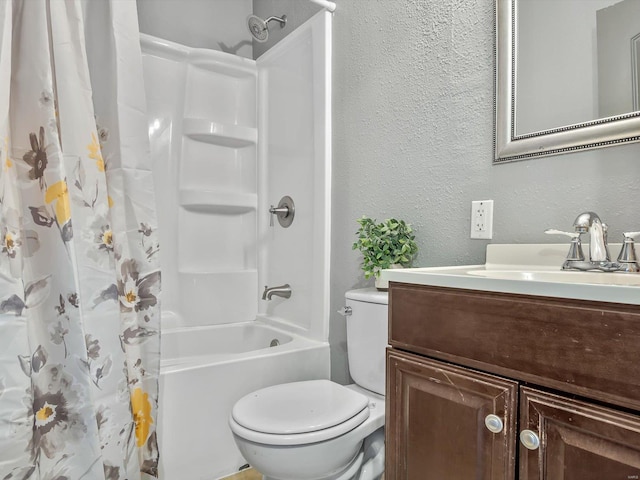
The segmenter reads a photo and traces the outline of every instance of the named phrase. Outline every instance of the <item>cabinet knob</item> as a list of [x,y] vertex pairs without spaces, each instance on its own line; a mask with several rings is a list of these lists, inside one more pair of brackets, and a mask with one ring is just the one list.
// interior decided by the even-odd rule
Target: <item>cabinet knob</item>
[[492,414],[488,414],[485,419],[485,425],[490,432],[495,433],[500,433],[503,429],[503,423],[499,416]]
[[520,432],[520,440],[523,445],[530,450],[535,450],[539,448],[540,442],[538,435],[534,432],[530,430],[526,429]]

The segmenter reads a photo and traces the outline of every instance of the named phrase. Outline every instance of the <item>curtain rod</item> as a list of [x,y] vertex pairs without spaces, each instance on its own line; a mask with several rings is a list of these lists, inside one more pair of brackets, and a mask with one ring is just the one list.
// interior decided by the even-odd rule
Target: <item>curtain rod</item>
[[311,2],[319,5],[331,12],[334,12],[336,9],[336,5],[334,2],[326,0],[308,0]]

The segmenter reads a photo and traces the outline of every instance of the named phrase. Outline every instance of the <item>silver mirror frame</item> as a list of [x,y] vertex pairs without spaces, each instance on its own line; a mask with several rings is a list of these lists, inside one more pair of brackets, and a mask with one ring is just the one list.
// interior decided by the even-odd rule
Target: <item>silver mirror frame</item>
[[516,136],[515,123],[517,107],[515,100],[516,80],[516,44],[515,40],[516,26],[516,0],[495,0],[496,16],[496,28],[495,143],[494,164],[498,164],[572,152],[640,141],[640,111],[552,129]]

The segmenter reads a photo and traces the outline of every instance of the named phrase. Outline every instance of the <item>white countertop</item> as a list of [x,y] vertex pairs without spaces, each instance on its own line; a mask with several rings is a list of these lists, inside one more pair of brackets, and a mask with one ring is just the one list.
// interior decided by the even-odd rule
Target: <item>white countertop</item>
[[[442,267],[412,268],[383,270],[382,278],[392,282],[507,293],[598,301],[640,305],[640,273],[621,273],[562,271],[561,267],[569,248],[568,244],[492,244],[487,246],[487,259],[485,265],[469,265]],[[611,244],[610,251],[615,259],[620,245]],[[588,245],[583,245],[583,249],[588,257]]]

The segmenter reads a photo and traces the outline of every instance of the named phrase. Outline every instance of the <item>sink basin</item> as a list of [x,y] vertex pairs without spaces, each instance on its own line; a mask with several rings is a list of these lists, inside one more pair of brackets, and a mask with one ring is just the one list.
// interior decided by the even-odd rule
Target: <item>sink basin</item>
[[[486,265],[472,265],[384,270],[381,277],[391,282],[397,282],[455,288],[562,298],[567,298],[640,305],[640,273],[616,273],[593,271],[586,272],[561,270],[568,248],[567,244],[511,245],[492,244],[487,246]],[[614,250],[616,245],[609,245]]]
[[609,285],[634,286],[640,286],[640,274],[628,273],[616,273],[565,271],[540,271],[518,270],[495,270],[480,269],[467,271],[467,274],[480,277],[509,280],[561,283],[578,284]]

